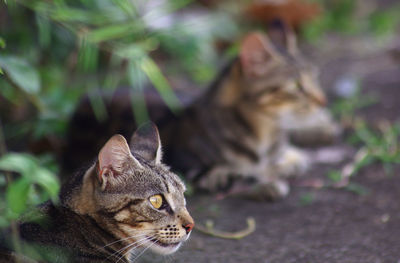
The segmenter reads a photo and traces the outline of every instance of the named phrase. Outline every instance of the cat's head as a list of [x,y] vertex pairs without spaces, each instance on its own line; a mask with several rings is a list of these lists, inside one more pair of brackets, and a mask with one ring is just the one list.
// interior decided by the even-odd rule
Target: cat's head
[[306,114],[314,109],[323,107],[326,101],[325,96],[319,85],[317,78],[316,68],[305,60],[301,55],[297,47],[295,34],[281,23],[271,28],[267,34],[260,32],[254,32],[247,35],[242,42],[240,48],[239,58],[230,71],[230,76],[226,78],[219,95],[219,101],[226,105],[246,104],[247,106],[252,108],[253,112],[262,114],[265,113],[269,115],[295,114],[299,115]]
[[175,252],[183,242],[187,240],[194,225],[193,221],[186,208],[186,202],[184,197],[185,187],[180,178],[161,163],[161,145],[157,129],[154,124],[150,123],[139,128],[133,135],[129,146],[124,137],[120,135],[113,136],[104,146],[98,154],[98,161],[85,174],[82,186],[69,202],[70,207],[78,213],[88,215],[95,219],[98,224],[116,237],[119,241],[115,243],[116,247],[120,246],[126,247],[123,253],[130,249],[150,247],[151,250],[161,254],[169,254]]

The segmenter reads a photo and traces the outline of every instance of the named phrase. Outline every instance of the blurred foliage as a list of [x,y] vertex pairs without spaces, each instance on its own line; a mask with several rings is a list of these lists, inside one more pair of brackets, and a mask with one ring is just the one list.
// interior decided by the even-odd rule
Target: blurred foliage
[[391,175],[393,172],[393,166],[400,164],[400,123],[391,123],[387,120],[383,120],[376,125],[369,123],[361,117],[357,117],[356,110],[369,106],[377,102],[376,96],[362,96],[358,89],[354,95],[346,99],[339,99],[333,106],[333,112],[338,115],[343,126],[350,130],[346,139],[348,143],[358,148],[357,152],[354,156],[352,162],[347,164],[340,170],[331,170],[325,175],[333,182],[333,186],[341,187],[360,195],[364,195],[369,193],[368,189],[356,183],[350,181],[351,177],[357,175],[361,170],[373,164],[382,165],[386,174]]
[[377,129],[373,129],[367,125],[365,121],[360,120],[355,123],[354,134],[349,138],[349,142],[355,145],[362,145],[365,149],[366,152],[365,157],[360,160],[357,164],[357,169],[354,170],[355,173],[362,168],[374,162],[382,164],[387,173],[391,173],[393,164],[400,164],[400,124],[397,123],[393,124],[386,122],[381,122]]
[[400,3],[395,3],[383,8],[378,8],[375,2],[371,1],[345,0],[309,0],[312,1],[317,2],[322,6],[323,10],[322,14],[318,17],[305,25],[302,30],[302,34],[308,41],[315,41],[319,39],[327,32],[334,32],[348,34],[372,34],[376,36],[382,36],[393,35],[400,21]]
[[302,194],[301,194],[299,198],[299,205],[302,206],[306,206],[310,205],[314,202],[315,198],[315,196],[313,192],[307,192]]
[[[214,46],[215,38],[229,38],[236,34],[236,25],[228,16],[211,12],[205,15],[188,18],[175,14],[189,4],[189,0],[156,1],[106,0],[60,0],[54,1],[32,0],[11,0],[0,6],[2,13],[6,15],[1,30],[0,46],[3,50],[0,59],[0,66],[6,77],[0,79],[0,94],[15,104],[21,104],[22,98],[28,98],[37,111],[37,121],[46,123],[45,127],[34,125],[30,127],[38,138],[47,134],[64,135],[65,125],[79,98],[84,94],[89,94],[97,116],[101,119],[105,117],[104,105],[98,95],[104,90],[111,91],[122,85],[129,86],[138,93],[143,90],[146,82],[151,82],[172,110],[179,108],[179,103],[162,71],[170,76],[177,72],[186,72],[194,82],[206,83],[215,75],[216,53]],[[143,113],[139,120],[146,118],[142,104],[138,111]]]
[[[27,144],[45,139],[52,141],[65,137],[68,120],[82,95],[88,95],[98,120],[107,117],[101,94],[110,93],[120,86],[129,86],[132,90],[132,98],[136,120],[143,122],[148,117],[142,93],[148,83],[152,84],[172,110],[179,109],[180,104],[169,83],[177,73],[184,75],[192,82],[201,84],[209,81],[214,77],[218,58],[214,45],[217,37],[229,39],[237,33],[237,26],[228,15],[210,11],[201,15],[186,16],[179,13],[192,1],[186,0],[10,0],[0,2],[0,171],[0,227],[14,226],[18,217],[34,206],[48,199],[57,202],[59,183],[56,175],[57,169],[54,154],[36,157],[28,153],[7,153],[7,148],[29,151]],[[20,242],[13,240],[17,251]]]
[[331,111],[344,127],[352,126],[355,122],[356,116],[356,112],[362,109],[377,103],[379,101],[379,97],[376,95],[364,95],[359,87],[354,91],[354,93],[347,97],[338,99],[331,105]]
[[17,219],[21,214],[27,210],[28,206],[31,207],[41,203],[49,199],[53,199],[53,202],[57,202],[57,197],[59,189],[59,182],[54,172],[46,168],[46,164],[49,160],[48,157],[43,159],[37,159],[28,154],[9,153],[4,155],[0,159],[0,189],[4,189],[7,182],[7,187],[5,191],[1,191],[0,199],[7,201],[4,204],[2,201],[0,208],[0,227],[8,226],[12,221]]
[[[354,165],[351,176],[355,174],[362,168],[367,166],[372,163],[381,163],[387,172],[391,170],[392,165],[400,163],[400,124],[396,123],[392,124],[387,121],[381,122],[376,129],[372,124],[368,124],[363,118],[357,116],[357,111],[366,107],[370,106],[379,102],[379,97],[376,95],[371,95],[363,94],[359,86],[351,96],[336,100],[331,107],[332,112],[340,121],[343,127],[352,129],[347,139],[348,143],[358,147],[362,148],[363,156]],[[328,176],[334,181],[340,180],[338,173],[332,172]]]

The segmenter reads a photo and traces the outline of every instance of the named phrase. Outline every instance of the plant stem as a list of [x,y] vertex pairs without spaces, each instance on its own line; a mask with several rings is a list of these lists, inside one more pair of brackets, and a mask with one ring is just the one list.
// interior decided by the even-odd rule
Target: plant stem
[[196,225],[195,229],[203,233],[208,235],[225,239],[237,239],[235,240],[241,239],[249,235],[254,232],[256,228],[256,224],[254,218],[250,217],[246,219],[247,223],[247,228],[244,229],[236,232],[228,232],[215,229],[214,230],[214,225],[212,221],[208,220],[205,227],[200,225]]

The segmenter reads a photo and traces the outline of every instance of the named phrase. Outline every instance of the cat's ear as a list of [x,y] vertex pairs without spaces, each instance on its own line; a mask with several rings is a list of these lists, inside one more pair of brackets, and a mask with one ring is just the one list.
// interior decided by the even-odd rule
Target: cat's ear
[[281,20],[277,19],[270,24],[267,31],[270,38],[275,45],[279,46],[283,49],[287,50],[289,54],[295,55],[298,53],[297,40],[295,33],[291,27],[288,24]]
[[254,32],[247,35],[242,42],[239,56],[241,65],[244,72],[247,76],[257,76],[262,75],[268,71],[268,66],[270,61],[281,61],[282,59],[267,35],[260,32]]
[[121,135],[114,135],[111,139],[110,138],[100,151],[98,158],[98,165],[99,170],[98,172],[99,178],[102,184],[102,188],[104,189],[108,182],[116,179],[123,174],[125,167],[134,165],[137,168],[142,168],[141,164],[132,155],[129,147],[125,138]]
[[130,148],[133,153],[138,155],[148,162],[155,164],[161,164],[162,155],[161,144],[159,133],[157,128],[155,124],[151,122],[147,122],[139,127],[133,135],[130,142]]

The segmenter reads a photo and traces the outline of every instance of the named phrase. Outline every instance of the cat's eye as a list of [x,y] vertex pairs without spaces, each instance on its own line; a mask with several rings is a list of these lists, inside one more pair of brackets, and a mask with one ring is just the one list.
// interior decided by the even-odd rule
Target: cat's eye
[[161,195],[157,194],[158,195],[154,195],[149,198],[149,200],[153,207],[157,209],[161,208],[161,207],[163,203],[163,197]]

